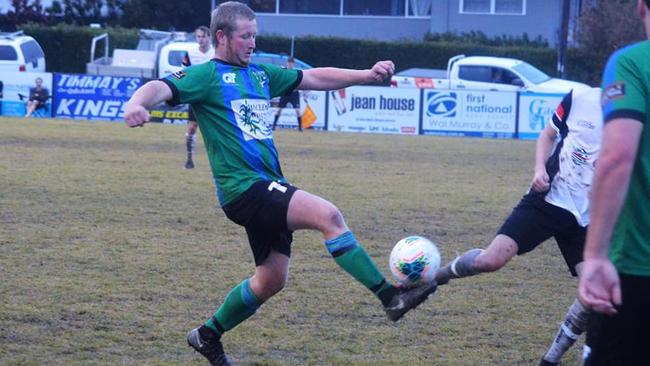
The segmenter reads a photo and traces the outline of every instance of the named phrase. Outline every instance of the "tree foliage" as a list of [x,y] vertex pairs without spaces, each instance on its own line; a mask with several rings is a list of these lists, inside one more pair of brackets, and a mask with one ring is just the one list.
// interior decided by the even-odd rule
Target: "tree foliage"
[[577,31],[575,35],[577,46],[569,51],[569,58],[574,60],[573,64],[580,67],[586,74],[579,77],[593,85],[599,85],[603,68],[610,54],[620,48],[644,39],[644,32],[642,24],[638,17],[636,9],[637,0],[597,0],[595,5],[584,10],[577,20]]

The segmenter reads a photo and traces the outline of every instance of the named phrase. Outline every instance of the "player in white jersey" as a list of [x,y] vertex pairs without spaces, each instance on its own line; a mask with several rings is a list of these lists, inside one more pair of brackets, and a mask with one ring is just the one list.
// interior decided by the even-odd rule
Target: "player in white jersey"
[[[201,26],[194,31],[194,35],[199,47],[190,49],[183,58],[183,66],[187,67],[204,63],[208,61],[214,57],[214,49],[211,44],[209,27]],[[188,117],[188,121],[187,130],[185,135],[186,139],[187,157],[185,168],[190,169],[194,168],[193,157],[195,142],[195,136],[197,128],[197,123],[192,108],[189,106]]]
[[[589,218],[589,192],[596,162],[600,148],[603,119],[600,104],[601,89],[597,88],[568,93],[557,108],[552,120],[542,131],[537,141],[535,158],[534,173],[530,188],[506,220],[487,249],[471,249],[441,268],[435,278],[439,285],[445,284],[451,279],[472,276],[480,273],[497,271],[515,256],[527,253],[549,238],[554,237],[572,275],[577,277],[582,267],[582,255]],[[562,356],[585,329],[588,310],[576,299],[568,312],[552,345],[541,361],[539,365],[557,365]]]

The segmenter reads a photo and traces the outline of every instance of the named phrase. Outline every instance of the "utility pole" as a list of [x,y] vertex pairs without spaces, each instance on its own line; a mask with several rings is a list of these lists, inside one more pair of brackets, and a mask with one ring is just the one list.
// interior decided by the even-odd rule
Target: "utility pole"
[[566,61],[566,57],[568,45],[568,34],[570,11],[570,0],[562,0],[562,4],[561,25],[559,39],[558,51],[557,64],[557,76],[563,79],[566,75],[565,68]]

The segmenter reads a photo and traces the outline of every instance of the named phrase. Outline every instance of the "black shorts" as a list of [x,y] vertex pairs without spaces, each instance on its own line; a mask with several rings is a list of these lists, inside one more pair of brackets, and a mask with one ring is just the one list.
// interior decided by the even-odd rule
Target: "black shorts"
[[299,91],[295,90],[289,95],[283,96],[282,96],[279,103],[278,107],[281,108],[286,108],[287,104],[290,103],[294,109],[296,109],[300,108],[300,104]]
[[645,365],[649,364],[648,351],[650,347],[650,336],[647,331],[650,324],[650,277],[635,276],[620,274],[622,297],[623,302],[621,306],[617,307],[618,313],[612,316],[596,313],[591,314],[588,323],[585,350],[585,366],[640,365]]
[[197,121],[193,111],[193,109],[189,104],[188,106],[188,123],[191,122],[195,122]]
[[288,228],[287,217],[289,203],[297,188],[287,183],[281,183],[273,181],[260,181],[253,184],[250,188],[234,201],[228,204],[222,208],[228,218],[238,224],[245,227],[256,265],[261,265],[273,250],[290,257],[291,253],[292,233]]
[[566,210],[546,202],[543,195],[534,193],[528,193],[521,200],[499,230],[498,234],[506,235],[513,239],[518,245],[518,255],[522,255],[532,250],[550,237],[554,237],[568,267],[573,276],[577,276],[575,266],[583,260],[583,251],[587,228],[579,225],[573,214]]

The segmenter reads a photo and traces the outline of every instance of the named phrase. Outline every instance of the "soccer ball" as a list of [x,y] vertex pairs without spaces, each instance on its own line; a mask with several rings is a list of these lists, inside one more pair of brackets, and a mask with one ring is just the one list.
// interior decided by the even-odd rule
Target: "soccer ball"
[[423,284],[433,282],[436,272],[440,266],[441,260],[440,252],[434,243],[428,239],[420,236],[409,236],[399,241],[394,247],[390,255],[389,266],[393,275],[400,284],[408,287],[415,286],[419,286]]

